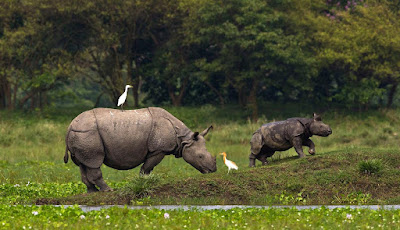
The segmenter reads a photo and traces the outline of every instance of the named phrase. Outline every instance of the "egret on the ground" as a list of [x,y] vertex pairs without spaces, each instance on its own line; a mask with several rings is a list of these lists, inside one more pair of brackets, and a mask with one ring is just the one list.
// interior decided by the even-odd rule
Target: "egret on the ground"
[[125,102],[127,97],[128,91],[129,88],[133,88],[132,87],[131,85],[126,85],[125,88],[125,90],[123,94],[119,97],[117,106],[121,106],[121,107],[123,111],[123,105]]
[[227,156],[225,152],[221,152],[223,153],[220,153],[220,155],[223,155],[223,159],[225,164],[228,168],[228,172],[227,174],[229,173],[230,169],[233,169],[238,170],[238,166],[232,161],[227,159],[226,156]]

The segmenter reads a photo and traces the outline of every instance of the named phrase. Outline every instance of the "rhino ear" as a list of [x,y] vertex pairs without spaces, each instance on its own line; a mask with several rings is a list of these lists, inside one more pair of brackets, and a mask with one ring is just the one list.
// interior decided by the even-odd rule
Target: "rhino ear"
[[321,116],[317,114],[314,112],[313,115],[313,119],[316,121],[322,121],[322,120]]
[[206,134],[207,136],[207,134],[211,128],[212,130],[213,128],[212,124],[211,126],[210,126],[200,133],[200,135],[204,137]]
[[194,132],[193,136],[192,137],[193,140],[197,141],[198,139],[199,132]]

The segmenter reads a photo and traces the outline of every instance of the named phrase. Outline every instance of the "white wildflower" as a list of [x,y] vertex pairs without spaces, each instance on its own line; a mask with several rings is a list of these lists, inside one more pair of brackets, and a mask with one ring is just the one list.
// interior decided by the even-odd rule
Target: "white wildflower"
[[29,182],[25,185],[28,186],[30,185],[30,181],[27,181]]
[[169,219],[170,217],[171,216],[167,213],[164,213],[164,217],[165,219]]
[[40,214],[36,211],[33,211],[32,214],[36,216],[36,215]]
[[20,187],[20,185],[19,184],[15,184],[14,187]]
[[111,217],[108,215],[104,218],[109,219]]
[[346,217],[348,219],[352,219],[352,215],[351,214],[347,214]]
[[80,219],[85,219],[85,217],[86,216],[82,215],[81,214]]

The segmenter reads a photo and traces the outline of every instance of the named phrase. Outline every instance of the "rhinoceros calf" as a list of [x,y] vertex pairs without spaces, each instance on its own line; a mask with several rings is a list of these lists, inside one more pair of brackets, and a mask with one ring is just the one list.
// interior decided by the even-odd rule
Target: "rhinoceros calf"
[[72,121],[68,129],[66,137],[66,148],[64,162],[68,163],[68,150],[71,154],[71,159],[80,169],[82,181],[87,187],[88,192],[98,191],[96,184],[103,192],[112,190],[103,179],[100,167],[103,163],[110,167],[121,170],[133,169],[143,163],[140,173],[149,174],[158,163],[167,155],[173,154],[177,158],[181,157],[202,173],[216,172],[216,159],[207,151],[204,137],[212,127],[211,126],[200,133],[191,131],[185,124],[163,109],[151,107],[142,109],[121,111],[113,109],[99,108],[83,112]]
[[267,157],[271,157],[276,151],[284,151],[294,146],[294,147],[300,158],[305,157],[302,147],[303,145],[309,147],[309,153],[314,156],[315,152],[315,144],[309,139],[312,135],[316,135],[326,137],[333,133],[328,125],[323,123],[320,116],[314,113],[312,118],[291,118],[286,120],[269,123],[263,125],[254,133],[250,142],[251,146],[251,153],[249,157],[249,167],[255,167],[255,158],[261,161],[263,165],[267,165]]

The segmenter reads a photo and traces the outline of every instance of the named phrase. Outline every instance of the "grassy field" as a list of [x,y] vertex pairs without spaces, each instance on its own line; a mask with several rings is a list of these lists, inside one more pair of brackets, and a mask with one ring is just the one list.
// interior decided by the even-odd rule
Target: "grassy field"
[[400,222],[400,210],[374,210],[342,208],[338,209],[329,209],[325,208],[298,210],[293,208],[279,209],[270,208],[266,209],[251,208],[247,209],[215,210],[192,210],[188,211],[178,210],[131,210],[124,208],[112,208],[99,211],[83,212],[79,207],[70,207],[66,208],[49,206],[8,206],[0,205],[0,229],[80,229],[318,229],[398,229]]
[[[103,166],[102,169],[105,180],[116,191],[108,193],[85,194],[85,187],[80,180],[79,168],[71,162],[64,164],[63,159],[65,148],[64,140],[67,127],[72,119],[85,109],[68,109],[35,113],[12,112],[0,111],[0,204],[4,205],[1,210],[0,215],[5,216],[7,212],[15,212],[6,207],[11,204],[16,204],[15,209],[21,208],[18,204],[131,204],[137,205],[168,204],[256,204],[260,205],[283,204],[400,204],[400,157],[399,144],[400,110],[373,110],[361,113],[328,109],[323,115],[323,121],[331,126],[333,133],[330,137],[311,137],[316,145],[317,154],[313,156],[307,155],[306,159],[298,159],[294,149],[283,152],[278,152],[269,160],[270,164],[262,168],[258,161],[256,168],[248,168],[249,142],[252,134],[261,124],[290,117],[311,117],[313,109],[298,105],[287,105],[283,106],[267,104],[261,108],[260,117],[258,123],[250,123],[249,113],[238,107],[224,107],[205,106],[198,108],[166,108],[194,131],[200,131],[212,124],[214,128],[207,137],[207,150],[217,157],[217,173],[203,175],[183,160],[168,156],[155,168],[151,176],[138,177],[139,167],[132,170],[120,171]],[[293,211],[293,217],[278,217],[280,211],[271,211],[280,224],[268,223],[282,229],[285,222],[289,228],[301,228],[306,223],[287,220],[303,214]],[[80,218],[66,223],[61,220],[54,220],[66,228],[77,225],[90,226],[102,212],[88,216],[84,223]],[[227,175],[227,169],[218,153],[223,151],[227,152],[229,159],[237,163],[239,170]],[[201,226],[211,221],[214,214],[204,211],[195,211],[188,215],[195,219],[199,214],[205,221],[192,226]],[[230,218],[217,221],[213,228],[230,226]],[[158,219],[161,211],[148,211],[154,222]],[[353,224],[362,224],[363,217],[351,219]],[[127,215],[133,211],[114,211],[116,215]],[[393,223],[398,223],[398,212],[394,211],[388,215],[396,216]],[[379,215],[375,219],[383,218],[381,214],[372,211],[367,215]],[[345,211],[338,212],[342,219],[338,222],[342,223]],[[330,226],[330,220],[326,220],[321,226]],[[26,209],[24,215],[32,215],[31,210]],[[321,224],[321,219],[309,224]],[[54,226],[43,223],[39,227]],[[221,211],[217,215],[229,215]],[[260,217],[260,223],[268,219]],[[358,226],[345,222],[351,227]]]
[[[307,196],[321,192],[318,187],[326,188],[334,186],[331,190],[333,194],[323,193],[308,201],[314,203],[343,203],[341,196],[357,196],[357,194],[370,194],[369,200],[380,201],[398,200],[395,195],[398,183],[400,161],[398,128],[400,124],[400,110],[378,110],[361,113],[351,113],[344,111],[328,111],[323,114],[323,121],[331,126],[333,133],[330,137],[311,137],[316,145],[317,155],[298,160],[294,148],[284,152],[277,152],[270,160],[270,165],[262,168],[259,161],[255,169],[248,169],[249,141],[253,132],[263,123],[298,116],[311,117],[312,110],[295,105],[278,108],[274,105],[266,105],[258,122],[250,123],[247,112],[237,107],[218,108],[211,106],[204,106],[200,108],[166,108],[170,112],[183,121],[194,131],[200,131],[212,124],[214,128],[207,137],[207,150],[217,157],[218,172],[204,176],[183,160],[168,156],[152,171],[156,179],[153,185],[176,184],[187,196],[179,196],[180,200],[191,199],[190,190],[196,194],[196,189],[203,189],[202,183],[214,183],[219,186],[224,182],[233,185],[222,188],[216,188],[211,193],[230,188],[237,190],[224,203],[244,202],[249,203],[276,203],[276,199],[261,199],[257,194],[266,194],[273,197],[282,195]],[[84,187],[80,181],[79,169],[71,162],[64,164],[62,160],[65,149],[64,139],[67,127],[71,120],[84,109],[76,110],[50,111],[39,114],[9,113],[4,111],[0,113],[0,183],[4,187],[17,185],[14,189],[22,189],[18,185],[27,185],[41,187],[45,184],[54,187],[60,186],[60,196],[78,194],[84,191]],[[115,188],[123,187],[128,183],[138,183],[138,168],[126,171],[119,171],[103,166],[104,179]],[[227,169],[218,153],[223,151],[227,152],[229,158],[237,163],[239,170],[226,176]],[[367,186],[371,183],[376,183],[393,192],[389,200]],[[360,173],[361,164],[371,162],[380,166],[379,172],[370,174]],[[176,201],[175,197],[166,196],[171,200],[157,201],[170,203]],[[206,202],[200,197],[194,197],[193,202]],[[68,193],[63,192],[68,186],[75,187]],[[185,186],[178,186],[183,181],[189,181]],[[156,194],[165,195],[153,188]],[[41,192],[45,197],[53,195]],[[209,195],[205,200],[214,200]],[[169,189],[161,187],[164,191]],[[239,198],[234,195],[239,193]],[[173,190],[175,194],[180,192]]]

